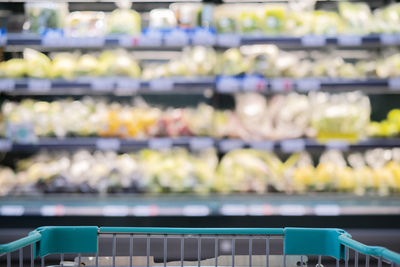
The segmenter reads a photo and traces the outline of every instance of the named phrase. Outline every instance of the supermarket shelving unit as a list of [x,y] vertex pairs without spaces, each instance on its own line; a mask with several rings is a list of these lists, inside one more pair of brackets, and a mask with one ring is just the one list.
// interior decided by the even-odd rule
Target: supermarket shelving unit
[[[194,227],[220,226],[227,227],[266,227],[297,226],[363,228],[392,228],[399,232],[400,220],[400,196],[385,197],[371,196],[353,196],[327,193],[308,196],[274,194],[260,195],[195,196],[189,195],[156,196],[135,194],[117,194],[104,196],[95,194],[76,195],[54,194],[24,197],[20,196],[0,198],[0,228],[33,228],[44,224],[61,225],[86,225],[185,226],[189,224]],[[282,77],[273,79],[253,76],[249,77],[204,77],[189,79],[169,78],[147,81],[116,77],[100,78],[91,77],[72,80],[25,79],[0,79],[1,98],[97,95],[111,96],[130,96],[148,94],[210,95],[220,97],[242,91],[255,91],[267,94],[280,94],[294,91],[304,93],[313,90],[339,92],[359,89],[377,98],[386,93],[393,102],[400,100],[400,78],[351,80],[341,79],[294,79]],[[308,150],[321,151],[327,148],[334,148],[344,151],[360,150],[378,147],[400,147],[400,139],[370,139],[352,144],[344,142],[330,142],[322,144],[310,139],[252,142],[230,139],[219,140],[203,137],[161,138],[138,140],[111,138],[60,138],[41,138],[34,144],[15,142],[0,138],[0,151],[13,155],[21,153],[33,153],[43,149],[50,150],[69,150],[81,148],[127,152],[149,147],[155,149],[179,146],[194,150],[215,146],[221,154],[234,149],[249,147],[286,153]],[[270,43],[286,49],[321,49],[325,47],[341,49],[378,49],[389,46],[400,46],[400,35],[386,35],[319,37],[314,36],[296,37],[262,37],[231,35],[216,35],[210,44],[219,49],[244,45]],[[163,36],[156,47],[140,44],[140,37],[126,36],[111,36],[85,40],[71,38],[62,40],[49,39],[39,36],[12,33],[0,36],[0,45],[5,52],[19,52],[25,47],[32,47],[47,51],[82,48],[86,50],[116,47],[138,50],[179,51],[185,43],[168,43]],[[104,1],[81,1],[74,4],[75,8],[90,5],[100,8]],[[188,35],[186,44],[198,44],[192,36]],[[0,1],[3,6],[16,1]],[[114,7],[112,3],[107,3],[107,8]],[[13,3],[12,9],[21,4]],[[139,5],[146,6],[146,2]]]
[[13,142],[7,139],[0,139],[0,151],[17,153],[20,152],[36,152],[42,150],[69,150],[71,151],[79,149],[125,152],[129,152],[147,148],[156,149],[166,149],[174,147],[183,147],[193,151],[214,147],[221,153],[226,153],[235,149],[248,148],[258,149],[268,151],[276,151],[286,153],[293,153],[307,150],[322,151],[326,149],[336,149],[342,151],[364,150],[375,148],[387,148],[400,147],[400,139],[396,138],[386,139],[381,138],[369,139],[354,143],[350,143],[343,141],[329,141],[325,143],[320,143],[312,139],[307,139],[301,138],[276,141],[257,141],[251,142],[238,139],[215,139],[207,137],[185,137],[171,138],[167,137],[153,138],[142,140],[115,138],[79,137],[70,137],[62,139],[54,138],[39,138],[37,142],[33,143]]
[[[46,79],[2,79],[0,82],[0,92],[9,95],[19,95],[32,96],[37,95],[78,94],[87,95],[106,94],[127,95],[142,94],[167,93],[180,93],[184,94],[203,93],[206,89],[211,89],[215,92],[223,94],[230,94],[238,92],[258,92],[266,94],[271,94],[295,92],[304,93],[314,90],[333,92],[340,90],[343,91],[360,90],[368,94],[382,94],[389,93],[394,94],[400,92],[400,78],[382,79],[335,79],[331,78],[327,79],[307,78],[300,79],[286,78],[274,78],[268,79],[256,76],[231,77],[227,76],[220,77],[176,78],[161,78],[156,80],[146,81],[122,77],[82,78],[78,78],[74,80],[66,80],[58,79],[54,80]],[[163,83],[165,87],[161,86]]]

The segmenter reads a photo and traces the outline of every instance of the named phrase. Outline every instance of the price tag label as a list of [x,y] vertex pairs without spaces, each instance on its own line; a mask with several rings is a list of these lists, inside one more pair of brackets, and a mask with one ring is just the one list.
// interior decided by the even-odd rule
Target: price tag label
[[240,204],[226,204],[222,206],[220,210],[220,213],[225,216],[246,216],[248,210],[246,205]]
[[8,38],[7,37],[6,31],[4,28],[0,30],[0,46],[5,46],[7,43]]
[[349,143],[345,141],[339,140],[334,140],[327,142],[325,145],[327,149],[334,149],[343,151],[347,151],[349,148]]
[[108,92],[113,90],[114,88],[114,79],[110,78],[94,78],[90,80],[91,86],[91,87],[93,91]]
[[210,208],[204,205],[186,205],[185,207],[184,205],[182,212],[183,216],[206,216],[210,215]]
[[118,42],[120,46],[124,47],[128,47],[137,46],[139,42],[139,37],[130,35],[122,35],[118,37]]
[[165,45],[168,46],[187,46],[189,43],[189,39],[188,34],[184,31],[179,29],[175,29],[165,35]]
[[43,37],[41,41],[43,47],[44,46],[51,47],[55,47],[66,46],[65,42],[62,40],[65,39],[61,36],[58,38],[49,37],[45,36],[46,37]]
[[214,146],[214,142],[213,139],[205,137],[194,137],[189,140],[190,149],[193,150],[201,150],[209,148]]
[[361,36],[353,35],[341,35],[339,36],[338,37],[338,44],[341,46],[359,46],[362,44],[362,40]]
[[65,207],[62,205],[43,205],[40,210],[40,214],[43,216],[64,216],[65,214]]
[[316,205],[314,208],[314,213],[318,216],[339,216],[340,214],[340,206],[333,204],[322,204],[320,205]]
[[174,86],[174,81],[171,79],[165,78],[161,78],[159,79],[155,79],[150,81],[149,84],[150,90],[159,91],[172,91]]
[[289,91],[292,90],[293,86],[293,84],[292,80],[288,79],[279,78],[275,78],[270,81],[272,91],[279,92]]
[[4,205],[0,207],[0,212],[1,216],[22,216],[24,213],[24,207],[20,205]]
[[116,88],[118,92],[125,93],[130,93],[138,91],[140,88],[140,80],[122,77],[121,77],[117,79],[116,84]]
[[218,79],[217,80],[217,91],[222,92],[237,92],[240,90],[241,84],[239,79],[235,77],[227,76],[223,76]]
[[6,137],[10,140],[12,140],[18,143],[25,144],[31,144],[36,143],[38,139],[35,133],[34,128],[32,123],[28,122],[22,122],[20,123],[8,123],[6,126]]
[[264,209],[263,205],[250,205],[248,209],[249,210],[248,212],[250,216],[261,216],[265,215],[264,210]]
[[236,47],[240,46],[241,42],[241,38],[240,35],[236,34],[232,34],[228,33],[229,34],[218,34],[217,37],[217,43],[219,46],[226,47]]
[[161,150],[170,149],[171,148],[173,144],[172,139],[168,138],[153,138],[149,140],[149,148],[152,149],[157,150]]
[[3,152],[7,152],[11,150],[12,148],[12,144],[11,140],[5,139],[0,139],[0,151]]
[[138,205],[140,206],[136,206],[132,209],[132,213],[136,216],[146,217],[149,216],[157,216],[159,212],[159,210],[157,206],[152,206]]
[[242,80],[242,89],[245,91],[262,91],[266,89],[267,83],[265,79],[257,76],[251,75],[247,76],[245,76]]
[[394,78],[390,78],[388,81],[388,85],[390,89],[395,90],[399,90],[400,88],[400,77],[396,77]]
[[251,216],[259,216],[272,215],[273,207],[270,205],[249,205],[248,210],[248,214]]
[[112,138],[100,138],[96,140],[96,149],[104,151],[119,151],[121,145],[120,140]]
[[282,151],[286,153],[300,152],[305,150],[305,141],[302,139],[293,139],[291,140],[287,140],[281,141],[280,146]]
[[50,91],[52,85],[50,80],[46,79],[29,79],[28,82],[28,90],[34,92],[46,92]]
[[279,208],[279,214],[285,216],[301,216],[306,215],[306,207],[302,205],[293,205],[287,204],[289,205],[281,205]]
[[14,90],[15,88],[15,80],[13,79],[0,79],[0,92],[9,92]]
[[229,139],[225,140],[221,140],[219,143],[219,147],[222,152],[229,152],[229,151],[241,148],[244,146],[244,142],[240,140],[234,139]]
[[325,46],[326,44],[326,39],[324,36],[316,35],[309,35],[302,37],[301,41],[303,46],[312,47]]
[[159,31],[153,30],[149,30],[149,31],[144,34],[143,34],[140,36],[138,41],[140,46],[161,46],[162,44],[162,35]]
[[380,42],[384,45],[395,45],[400,43],[400,35],[394,34],[381,34],[380,37]]
[[7,43],[8,39],[6,35],[2,35],[1,37],[0,35],[0,46],[5,46]]
[[66,37],[64,40],[67,45],[67,46],[74,47],[99,47],[104,46],[105,42],[105,41],[104,37]]
[[66,46],[64,39],[64,34],[62,30],[52,29],[48,29],[43,35],[41,39],[41,42],[43,46]]
[[274,142],[270,141],[259,141],[255,142],[251,142],[250,144],[250,147],[254,149],[268,151],[272,151],[274,148]]
[[306,78],[302,79],[299,79],[297,82],[297,87],[298,91],[302,92],[315,91],[320,90],[321,86],[321,84],[320,80],[313,78]]
[[201,29],[196,29],[192,37],[192,44],[195,45],[211,46],[215,44],[216,42],[216,35],[207,29],[199,28]]
[[102,212],[103,214],[103,216],[110,217],[125,217],[129,215],[129,208],[128,206],[116,205],[109,205],[104,207]]

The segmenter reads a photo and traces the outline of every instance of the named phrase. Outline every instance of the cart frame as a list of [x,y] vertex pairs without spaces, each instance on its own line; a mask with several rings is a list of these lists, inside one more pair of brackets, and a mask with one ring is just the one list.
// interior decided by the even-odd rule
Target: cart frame
[[[23,267],[23,247],[30,247],[30,267],[35,266],[35,259],[40,258],[40,265],[45,267],[45,256],[52,254],[60,254],[61,267],[65,253],[77,255],[77,266],[81,266],[81,254],[93,254],[96,260],[94,266],[99,266],[98,258],[99,238],[104,235],[112,237],[112,267],[116,266],[116,240],[120,235],[129,236],[129,266],[132,267],[133,247],[133,237],[140,236],[146,238],[147,267],[150,267],[149,259],[150,255],[150,238],[159,238],[163,239],[164,258],[163,265],[167,267],[167,238],[180,238],[180,244],[181,266],[184,267],[184,243],[186,238],[197,238],[198,267],[201,265],[201,240],[205,238],[215,238],[215,266],[218,267],[218,238],[232,239],[232,267],[235,267],[235,240],[242,238],[249,239],[249,267],[252,267],[252,246],[254,238],[266,240],[265,249],[265,266],[269,267],[269,255],[270,250],[269,243],[271,238],[283,238],[282,260],[282,266],[286,267],[286,255],[313,255],[318,256],[318,266],[321,266],[322,256],[328,256],[336,259],[336,266],[339,267],[343,258],[345,267],[349,267],[349,259],[350,251],[354,251],[354,267],[358,267],[360,255],[365,255],[365,266],[369,267],[371,259],[375,258],[377,262],[377,267],[382,267],[382,263],[392,267],[400,265],[400,254],[381,247],[365,245],[352,239],[350,234],[341,229],[325,228],[164,228],[110,227],[82,226],[78,227],[41,227],[31,232],[28,236],[7,244],[0,245],[0,257],[6,255],[7,267],[11,267],[11,253],[19,253],[19,266]],[[303,266],[303,259],[299,264]]]

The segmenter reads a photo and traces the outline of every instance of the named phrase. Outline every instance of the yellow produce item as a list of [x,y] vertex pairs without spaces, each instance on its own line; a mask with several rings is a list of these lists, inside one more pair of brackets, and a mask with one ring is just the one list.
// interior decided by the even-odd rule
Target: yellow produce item
[[96,76],[98,73],[98,62],[97,58],[92,55],[88,54],[84,55],[82,55],[78,60],[76,65],[75,72],[77,76]]
[[51,62],[49,58],[44,54],[32,49],[28,48],[25,48],[23,54],[26,66],[26,72],[29,77],[40,78],[45,78],[51,76]]
[[267,5],[265,8],[264,16],[262,22],[262,28],[265,34],[278,34],[283,32],[285,28],[286,24],[286,20],[287,10],[285,5]]
[[336,186],[338,190],[338,191],[349,192],[354,191],[357,185],[356,180],[350,167],[346,167],[342,168],[338,168],[337,171],[337,177]]
[[308,189],[312,187],[315,183],[315,177],[316,175],[314,167],[310,165],[306,165],[308,166],[302,166],[298,167],[294,170],[293,177],[293,185],[294,191],[298,192],[303,193]]
[[51,72],[51,77],[54,78],[61,78],[70,79],[74,78],[75,71],[76,65],[77,64],[75,56],[69,53],[60,53],[55,56],[52,61]]
[[24,59],[14,58],[2,63],[1,64],[0,70],[1,69],[2,76],[10,78],[20,78],[26,75],[27,71],[27,66]]
[[141,30],[141,21],[140,14],[134,10],[126,8],[122,8],[114,10],[108,17],[107,20],[107,33],[112,34],[126,34],[135,35],[140,34]]

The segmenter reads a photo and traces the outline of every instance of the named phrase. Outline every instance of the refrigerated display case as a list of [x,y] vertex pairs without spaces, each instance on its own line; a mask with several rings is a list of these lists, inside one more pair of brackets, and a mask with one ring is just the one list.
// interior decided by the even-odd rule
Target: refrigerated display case
[[[69,225],[84,224],[162,226],[226,226],[243,227],[297,225],[295,226],[391,229],[399,231],[400,213],[400,121],[399,117],[400,61],[399,4],[380,1],[357,3],[322,1],[271,3],[150,2],[116,3],[112,1],[73,1],[59,6],[0,1],[0,7],[13,15],[9,17],[9,27],[0,31],[2,58],[0,65],[1,115],[0,138],[0,228],[5,229],[14,227],[31,228],[44,224]],[[117,21],[121,15],[127,25]]]

